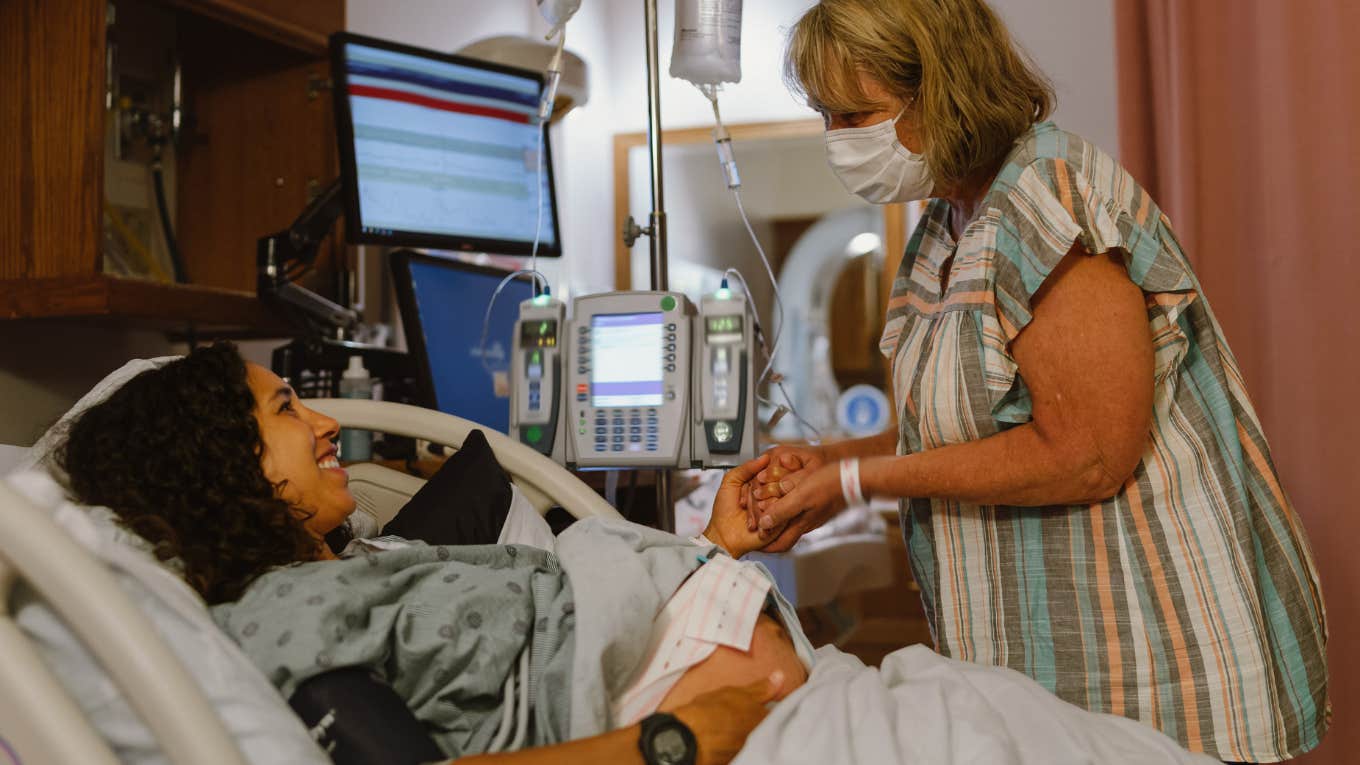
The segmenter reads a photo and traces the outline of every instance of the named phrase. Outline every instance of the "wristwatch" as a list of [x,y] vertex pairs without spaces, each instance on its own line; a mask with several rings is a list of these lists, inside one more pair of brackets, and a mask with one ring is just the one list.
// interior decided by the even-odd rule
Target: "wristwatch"
[[642,720],[638,745],[648,765],[695,765],[697,751],[697,743],[694,735],[687,726],[673,715],[664,713],[655,713]]

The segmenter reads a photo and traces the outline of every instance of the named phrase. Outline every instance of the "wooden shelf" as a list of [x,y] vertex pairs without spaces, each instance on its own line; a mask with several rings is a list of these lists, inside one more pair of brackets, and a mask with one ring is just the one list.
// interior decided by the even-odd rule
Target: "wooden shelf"
[[[175,231],[191,285],[170,285],[103,275],[105,178],[110,115],[106,110],[109,4],[102,0],[48,0],[0,3],[0,70],[16,73],[16,81],[0,89],[0,186],[7,194],[0,208],[0,320],[76,321],[177,332],[279,337],[292,334],[287,324],[254,296],[256,242],[260,236],[282,229],[337,172],[328,77],[327,36],[344,28],[344,0],[120,0],[113,39],[126,38],[126,51],[137,50],[138,35],[153,35],[173,48],[182,71],[184,118],[174,151]],[[336,235],[323,246],[316,272],[324,276],[341,240]],[[129,58],[129,77],[165,75],[141,73]]]
[[198,331],[217,330],[276,336],[293,334],[287,324],[252,293],[197,285],[175,285],[101,275],[90,277],[70,277],[0,280],[0,319],[75,318],[117,319],[130,325],[172,331],[192,326]]
[[261,0],[160,0],[165,3],[229,25],[263,38],[291,47],[300,52],[322,56],[327,53],[329,33],[344,28],[344,5],[318,0],[294,0],[284,3]]

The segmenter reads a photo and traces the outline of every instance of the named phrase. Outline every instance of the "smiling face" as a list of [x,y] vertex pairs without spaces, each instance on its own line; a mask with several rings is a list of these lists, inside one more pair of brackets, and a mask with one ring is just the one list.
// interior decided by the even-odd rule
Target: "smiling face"
[[335,420],[305,407],[286,383],[267,369],[253,363],[247,365],[247,381],[256,401],[255,416],[257,420],[262,444],[261,466],[266,477],[275,487],[280,498],[305,515],[304,526],[313,534],[319,537],[340,526],[355,508],[355,501],[348,488],[349,475],[340,467],[333,439],[339,434],[339,425]]

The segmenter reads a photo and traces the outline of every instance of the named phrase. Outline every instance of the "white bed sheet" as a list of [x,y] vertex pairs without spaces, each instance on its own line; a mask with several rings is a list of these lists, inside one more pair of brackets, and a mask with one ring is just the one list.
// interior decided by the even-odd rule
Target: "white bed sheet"
[[1127,718],[1088,712],[1057,698],[1030,678],[1012,670],[950,660],[919,644],[898,650],[885,658],[880,668],[867,667],[856,658],[827,645],[817,650],[817,662],[808,683],[778,705],[752,734],[733,765],[777,764],[903,765],[1075,765],[1079,764],[1128,765],[1217,764],[1216,760],[1189,752],[1156,730]]

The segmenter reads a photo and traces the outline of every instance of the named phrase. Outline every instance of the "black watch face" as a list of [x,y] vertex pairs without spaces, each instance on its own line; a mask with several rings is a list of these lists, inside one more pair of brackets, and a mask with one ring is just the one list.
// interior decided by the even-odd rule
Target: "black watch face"
[[677,765],[686,761],[688,753],[688,748],[680,731],[672,727],[668,727],[657,732],[652,738],[652,749],[657,765]]

